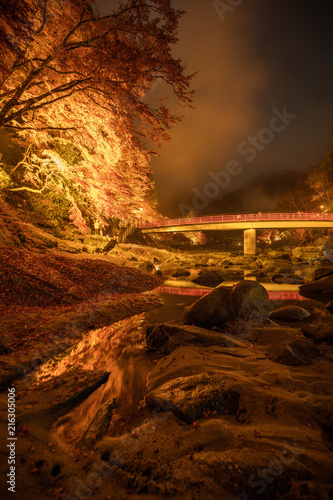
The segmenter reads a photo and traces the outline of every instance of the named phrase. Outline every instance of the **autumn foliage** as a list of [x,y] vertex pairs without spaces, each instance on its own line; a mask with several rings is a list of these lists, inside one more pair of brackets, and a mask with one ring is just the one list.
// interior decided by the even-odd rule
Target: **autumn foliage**
[[0,45],[1,49],[0,106],[0,129],[10,131],[14,140],[25,146],[25,154],[19,163],[9,169],[3,163],[2,167],[12,179],[12,184],[7,182],[6,189],[27,191],[46,194],[59,193],[69,205],[72,221],[83,230],[87,230],[86,219],[90,217],[102,223],[113,217],[129,221],[143,216],[148,219],[157,215],[150,196],[154,187],[149,163],[152,152],[148,145],[168,139],[168,129],[180,119],[170,114],[162,98],[158,106],[150,106],[146,98],[147,93],[157,79],[171,85],[179,101],[186,105],[192,102],[192,94],[189,88],[191,76],[185,74],[182,62],[172,56],[171,48],[177,41],[177,26],[182,12],[172,8],[170,0],[130,0],[123,2],[108,15],[101,16],[92,0],[14,0],[10,2],[0,0]]

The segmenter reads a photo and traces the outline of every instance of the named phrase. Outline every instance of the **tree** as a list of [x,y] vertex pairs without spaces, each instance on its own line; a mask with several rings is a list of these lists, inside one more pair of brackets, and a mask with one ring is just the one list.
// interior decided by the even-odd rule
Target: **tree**
[[328,151],[325,158],[320,160],[316,165],[309,170],[307,174],[307,178],[306,182],[314,192],[312,196],[312,201],[318,201],[324,205],[326,211],[331,212],[333,209],[333,151]]
[[275,209],[282,212],[292,213],[301,212],[311,212],[315,209],[315,205],[312,201],[313,191],[310,186],[306,182],[306,174],[302,174],[302,176],[297,183],[294,189],[289,190],[278,203]]
[[130,218],[142,216],[149,218],[154,211],[145,200],[152,187],[149,162],[152,152],[146,148],[147,138],[159,144],[161,139],[168,140],[168,129],[180,119],[170,114],[163,99],[157,107],[151,106],[143,99],[154,81],[161,79],[171,86],[180,102],[189,105],[192,100],[192,93],[189,89],[191,75],[186,75],[182,62],[172,57],[171,48],[177,41],[177,26],[182,12],[172,8],[170,0],[127,0],[107,16],[100,16],[91,0],[14,0],[10,1],[0,0],[0,45],[2,56],[2,77],[0,81],[0,127],[13,129],[28,146],[25,160],[12,174],[21,185],[13,189],[31,189],[37,192],[58,189],[72,204],[72,218],[83,228],[81,211],[91,211],[100,222],[111,216]]

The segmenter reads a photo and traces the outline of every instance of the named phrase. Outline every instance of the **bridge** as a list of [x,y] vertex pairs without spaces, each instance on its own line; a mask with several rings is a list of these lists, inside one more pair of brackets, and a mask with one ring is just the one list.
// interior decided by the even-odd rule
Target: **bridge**
[[256,229],[263,229],[312,228],[333,228],[333,213],[299,213],[268,213],[246,214],[232,214],[174,219],[162,219],[157,221],[145,222],[142,221],[138,222],[138,227],[145,233],[189,232],[193,231],[212,230],[244,230],[244,254],[252,255],[256,255]]

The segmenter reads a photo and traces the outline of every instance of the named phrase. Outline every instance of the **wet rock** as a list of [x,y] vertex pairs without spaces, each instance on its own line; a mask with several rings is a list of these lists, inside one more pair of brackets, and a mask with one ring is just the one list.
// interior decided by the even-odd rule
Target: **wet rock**
[[305,280],[299,277],[285,277],[277,276],[279,277],[275,277],[275,279],[272,278],[272,281],[278,284],[288,284],[297,285],[304,284],[305,282]]
[[113,410],[116,408],[116,398],[111,398],[102,405],[96,414],[93,420],[86,431],[82,437],[80,441],[80,446],[89,447],[93,446],[96,441],[101,439],[106,433],[110,422]]
[[268,273],[264,271],[260,270],[254,270],[247,274],[246,273],[245,277],[251,277],[251,276],[263,278],[268,276]]
[[271,320],[290,321],[302,320],[310,316],[310,313],[305,309],[301,307],[297,306],[285,306],[272,311],[269,316]]
[[319,279],[313,282],[302,285],[299,287],[299,291],[300,295],[307,297],[308,295],[317,294],[322,294],[329,293],[333,294],[333,274]]
[[311,338],[318,342],[323,342],[328,344],[333,345],[333,322],[329,322],[322,324],[310,324],[301,328],[303,332],[306,337]]
[[190,345],[208,346],[215,345],[213,346],[231,347],[235,346],[240,347],[244,347],[245,345],[244,341],[233,336],[223,333],[217,333],[195,326],[179,326],[168,323],[148,326],[146,332],[146,344],[148,348],[161,352],[164,356],[172,352],[179,346]]
[[315,270],[312,274],[312,280],[315,281],[324,277],[326,277],[332,275],[333,275],[333,268],[331,267],[322,267],[315,269]]
[[249,317],[251,313],[256,312],[257,321],[265,321],[272,308],[271,303],[268,298],[268,294],[265,288],[259,283],[254,281],[244,280],[232,287],[228,287],[219,285],[206,295],[202,297],[186,309],[183,316],[184,323],[203,327],[208,329],[214,326],[222,327],[227,323],[242,320]]
[[218,272],[216,271],[212,271],[204,273],[191,281],[195,283],[206,286],[216,286],[223,282],[224,280],[223,276]]
[[174,277],[186,277],[190,275],[191,274],[188,270],[184,269],[178,269],[178,270],[172,273],[171,276]]
[[60,411],[64,412],[68,411],[107,381],[109,376],[109,372],[100,370],[90,371],[79,369],[74,370],[68,371],[59,376],[50,379],[44,383],[40,384],[33,390],[31,390],[32,397],[38,401],[31,410],[27,410],[26,413],[43,413],[56,415]]
[[180,377],[165,383],[145,396],[145,403],[151,408],[159,408],[163,411],[170,411],[179,419],[189,424],[200,419],[205,412],[210,412],[214,411],[218,414],[225,415],[236,415],[238,408],[240,395],[237,391],[225,388],[226,381],[224,376],[216,374],[212,375],[203,373],[186,377]]

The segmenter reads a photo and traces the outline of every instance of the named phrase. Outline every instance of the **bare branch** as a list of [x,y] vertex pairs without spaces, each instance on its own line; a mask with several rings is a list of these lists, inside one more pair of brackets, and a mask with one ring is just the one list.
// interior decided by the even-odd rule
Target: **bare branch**
[[47,10],[47,6],[48,0],[45,0],[45,3],[43,11],[43,20],[41,26],[39,27],[37,31],[35,31],[35,35],[38,35],[43,29],[45,25],[47,18],[47,13],[46,15]]

